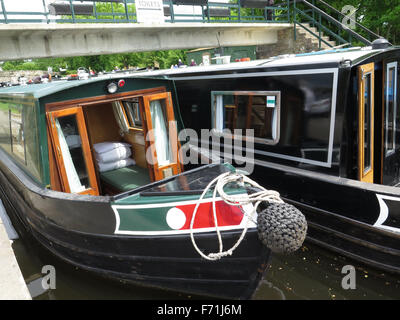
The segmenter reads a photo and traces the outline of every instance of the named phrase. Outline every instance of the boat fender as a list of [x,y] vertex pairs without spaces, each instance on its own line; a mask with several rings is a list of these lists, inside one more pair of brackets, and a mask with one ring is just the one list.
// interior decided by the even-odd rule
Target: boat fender
[[[207,260],[218,260],[226,256],[232,255],[234,251],[240,244],[244,238],[251,222],[257,223],[258,233],[260,239],[262,243],[275,252],[292,252],[300,248],[304,240],[307,229],[306,219],[299,210],[288,204],[283,202],[278,192],[266,189],[243,174],[239,173],[226,172],[220,175],[210,182],[203,191],[195,206],[190,224],[190,235],[193,246],[200,256]],[[254,205],[251,214],[245,214],[247,222],[246,222],[240,237],[230,249],[223,251],[222,237],[218,225],[215,202],[218,194],[227,204],[234,206],[241,206],[249,204]],[[197,246],[193,231],[194,223],[199,206],[207,192],[215,185],[212,196],[213,217],[219,244],[219,252],[211,253],[207,255]],[[224,186],[231,183],[235,183],[247,190],[247,194],[227,194],[224,190]],[[257,209],[261,205],[267,208],[258,213]]]
[[303,214],[296,208],[294,206],[287,203],[280,203],[270,202],[263,211],[258,212],[257,222],[258,234],[260,241],[266,246],[276,253],[290,253],[299,249],[302,245],[305,239],[307,230],[307,222]]

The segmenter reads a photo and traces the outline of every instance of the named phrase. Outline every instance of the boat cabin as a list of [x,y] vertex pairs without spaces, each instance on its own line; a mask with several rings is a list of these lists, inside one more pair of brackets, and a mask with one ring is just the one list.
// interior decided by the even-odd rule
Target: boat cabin
[[[390,46],[387,42],[379,40],[371,47],[329,50],[304,54],[279,56],[268,59],[214,66],[202,66],[153,72],[154,75],[163,75],[175,82],[180,109],[185,127],[194,129],[200,134],[202,128],[212,128],[217,138],[236,138],[231,134],[224,134],[227,129],[232,133],[237,129],[254,129],[253,147],[256,169],[274,163],[359,181],[393,186],[400,183],[400,117],[399,102],[400,48]],[[223,145],[223,140],[217,140],[217,144]],[[245,146],[242,157],[246,157]]]
[[0,146],[18,162],[36,181],[50,189],[63,192],[93,195],[116,195],[183,172],[183,167],[179,161],[179,144],[177,137],[179,109],[175,107],[176,101],[170,81],[145,79],[136,81],[134,79],[119,76],[75,81],[58,81],[42,84],[4,88],[0,94]]

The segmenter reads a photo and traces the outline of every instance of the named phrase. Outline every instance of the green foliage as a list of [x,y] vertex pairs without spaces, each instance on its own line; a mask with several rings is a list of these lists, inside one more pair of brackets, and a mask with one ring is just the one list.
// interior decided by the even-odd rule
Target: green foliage
[[79,67],[83,67],[90,68],[95,71],[111,71],[116,68],[123,69],[135,67],[151,67],[158,66],[162,69],[169,68],[173,64],[177,64],[180,58],[183,62],[185,59],[185,50],[171,50],[169,51],[159,51],[132,53],[128,53],[107,55],[85,56],[60,58],[35,59],[30,62],[20,61],[6,61],[2,66],[3,70],[40,70],[47,71],[50,66],[54,71],[58,71],[61,68],[68,68],[68,73],[75,73]]
[[[400,44],[400,0],[330,0],[332,1],[327,1],[330,5],[340,11],[347,5],[353,6],[357,9],[356,14],[356,21],[365,27],[387,39],[393,44]],[[326,12],[340,21],[341,21],[343,17],[336,14],[327,9]],[[358,26],[355,31],[367,38],[369,35]],[[319,8],[324,8],[324,6],[315,1]],[[349,12],[343,12],[346,14]],[[370,40],[375,40],[371,38]]]

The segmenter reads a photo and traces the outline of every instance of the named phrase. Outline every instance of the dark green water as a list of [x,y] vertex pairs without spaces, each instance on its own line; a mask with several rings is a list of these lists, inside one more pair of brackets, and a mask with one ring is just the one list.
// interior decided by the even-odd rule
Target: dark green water
[[[400,299],[400,276],[389,274],[369,268],[361,264],[306,242],[300,250],[290,255],[273,255],[267,274],[255,296],[254,300],[291,300],[306,299],[310,300],[377,299]],[[53,299],[57,300],[70,299],[153,299],[161,300],[176,299],[188,300],[202,298],[184,294],[167,292],[162,290],[152,289],[112,282],[78,269],[58,260],[36,243],[25,243],[26,240],[18,239],[12,244],[20,267],[29,289],[34,299],[42,300]],[[41,271],[44,265],[53,265],[56,270],[56,289],[44,291],[40,285],[42,276]],[[341,284],[344,276],[341,272],[344,265],[354,265],[356,272],[356,289],[343,289]]]

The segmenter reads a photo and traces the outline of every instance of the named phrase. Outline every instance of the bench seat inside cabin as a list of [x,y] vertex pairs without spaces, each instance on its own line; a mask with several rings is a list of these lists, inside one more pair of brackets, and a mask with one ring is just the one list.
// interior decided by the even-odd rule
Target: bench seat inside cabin
[[134,165],[132,166],[126,167],[112,170],[100,173],[100,179],[106,186],[119,193],[131,190],[136,188],[150,183],[151,181],[149,175],[148,169]]

